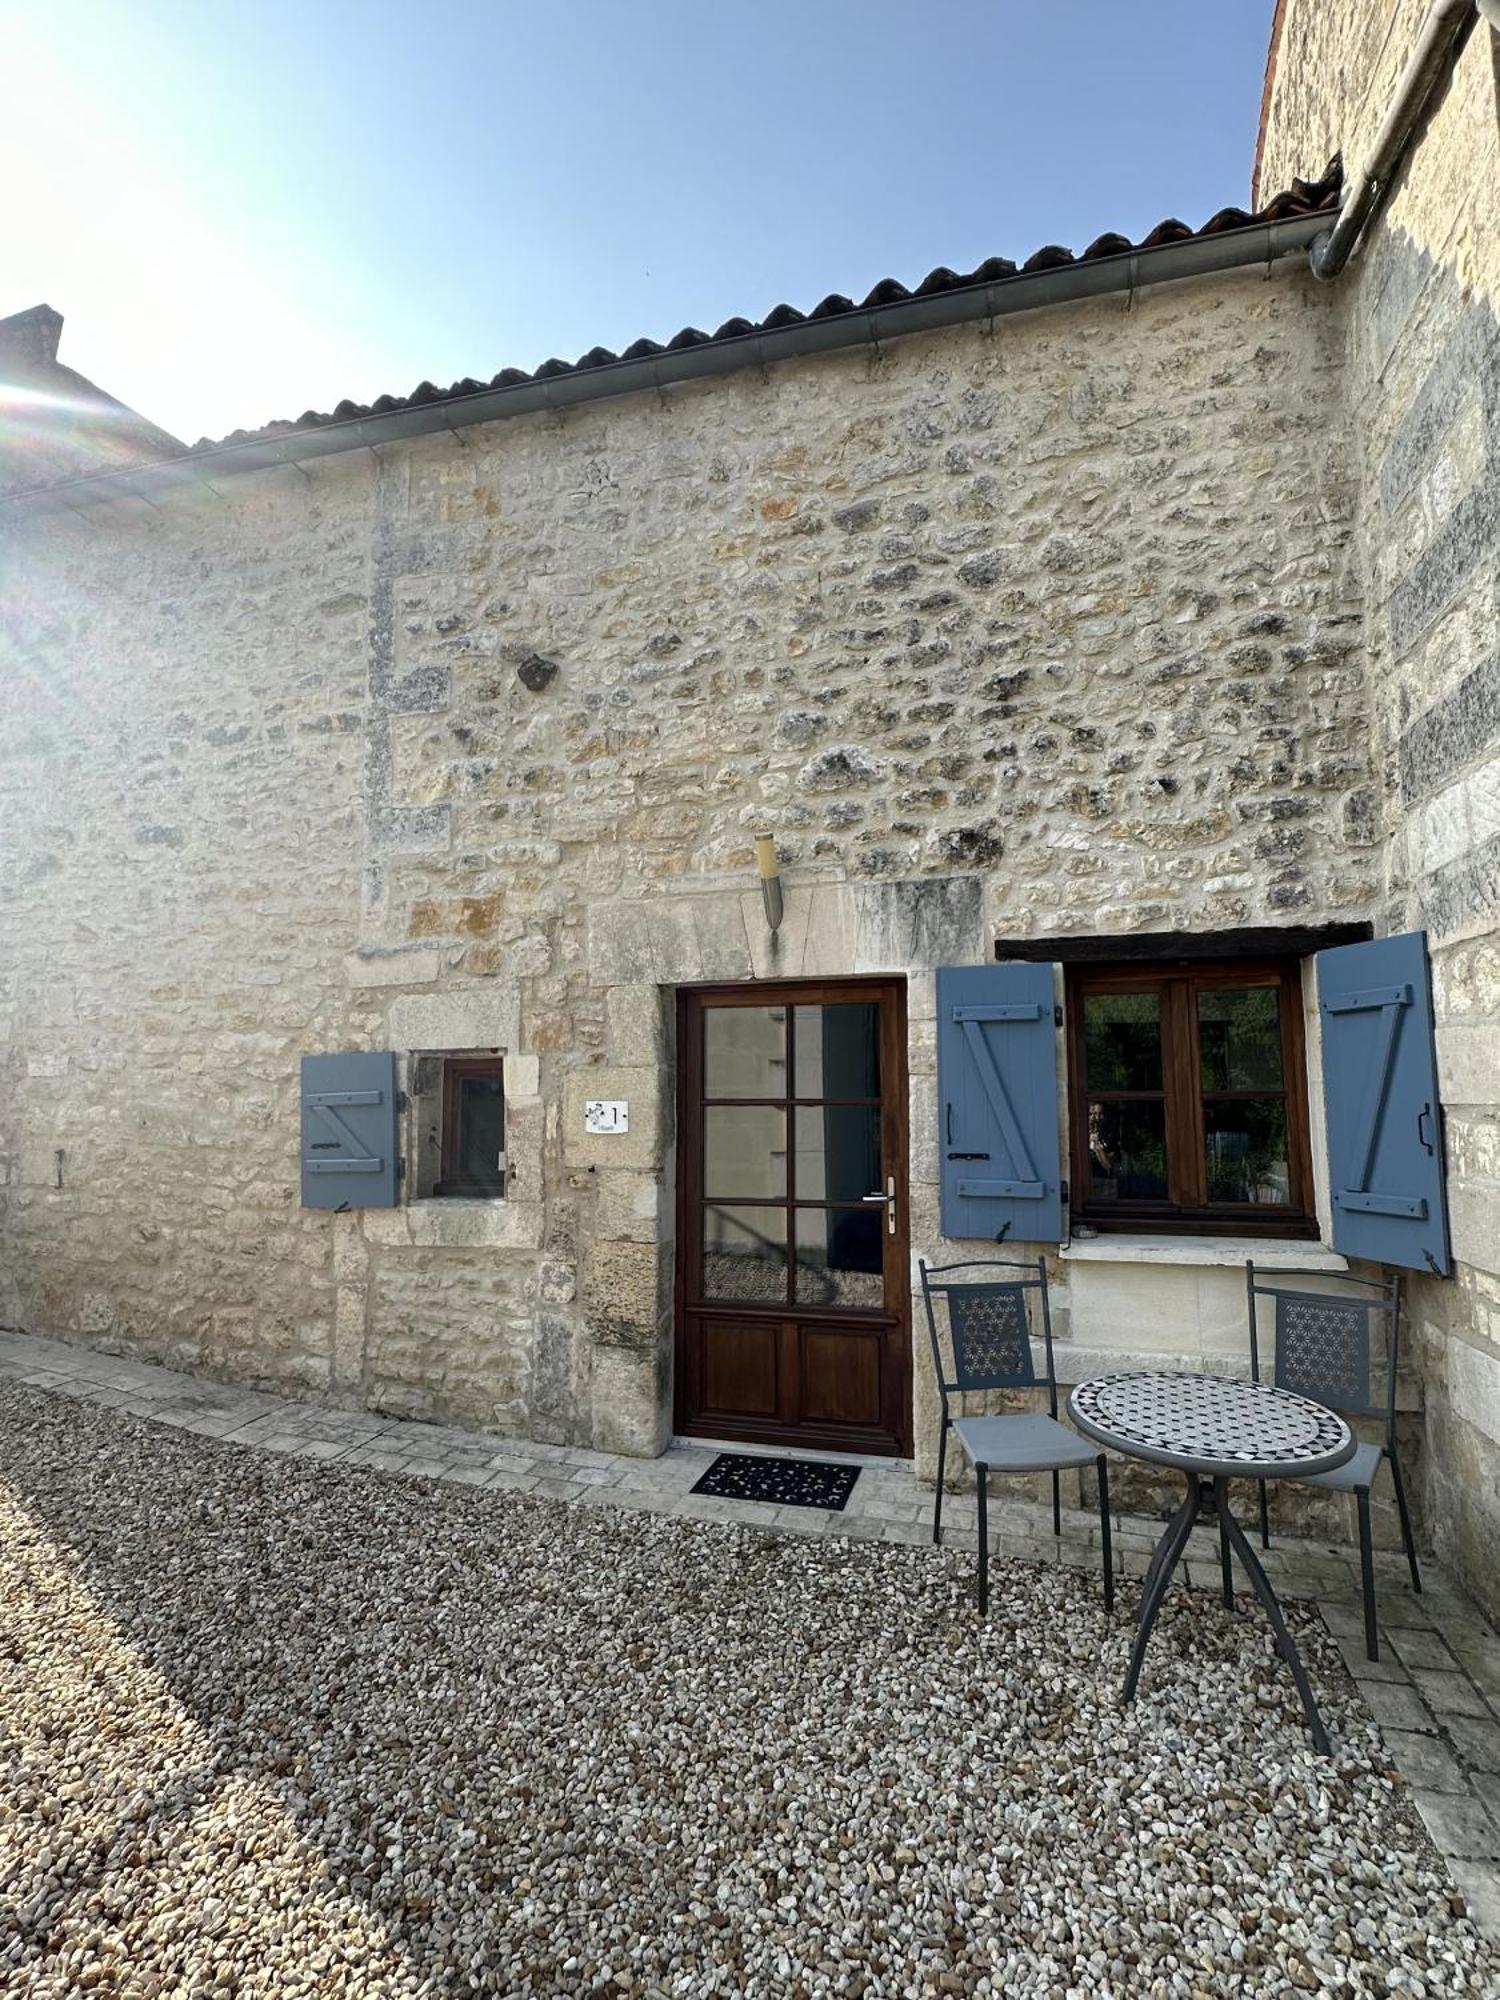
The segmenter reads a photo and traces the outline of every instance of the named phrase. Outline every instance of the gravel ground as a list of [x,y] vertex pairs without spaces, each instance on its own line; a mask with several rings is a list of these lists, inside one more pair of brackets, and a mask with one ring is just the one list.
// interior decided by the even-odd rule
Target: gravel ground
[[799,1539],[436,1486],[213,1444],[27,1390],[0,1387],[0,1992],[40,1996],[584,1994],[746,1995],[1500,1994],[1500,1959],[1465,1919],[1320,1623],[1297,1621],[1339,1754],[1317,1759],[1258,1617],[1231,1620],[1210,1597],[1173,1593],[1134,1712],[1117,1709],[1136,1589],[1109,1622],[1094,1578],[1055,1568],[999,1563],[989,1625],[976,1625],[967,1553]]

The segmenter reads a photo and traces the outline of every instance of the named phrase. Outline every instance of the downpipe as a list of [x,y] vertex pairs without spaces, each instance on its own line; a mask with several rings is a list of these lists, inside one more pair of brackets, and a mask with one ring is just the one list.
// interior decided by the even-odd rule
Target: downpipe
[[1427,112],[1457,50],[1459,39],[1475,17],[1476,9],[1500,28],[1500,0],[1434,0],[1395,92],[1394,98],[1366,159],[1353,181],[1336,223],[1314,241],[1309,254],[1311,270],[1319,279],[1330,280],[1342,272],[1372,215],[1393,180],[1410,141]]

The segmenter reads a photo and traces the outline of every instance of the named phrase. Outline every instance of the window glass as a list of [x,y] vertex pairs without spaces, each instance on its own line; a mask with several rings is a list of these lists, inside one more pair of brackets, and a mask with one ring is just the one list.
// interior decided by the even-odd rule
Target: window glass
[[766,1303],[786,1300],[786,1209],[774,1207],[707,1207],[703,1217],[703,1292],[704,1298]]
[[799,1098],[873,1098],[879,1095],[878,1006],[872,1002],[798,1006],[795,1010],[795,1096]]
[[1208,1197],[1209,1201],[1285,1206],[1291,1201],[1285,1100],[1280,1097],[1209,1098],[1204,1105]]
[[786,1112],[782,1107],[769,1105],[710,1105],[704,1111],[704,1194],[711,1198],[776,1199],[786,1193]]
[[1282,1044],[1279,991],[1271,986],[1245,989],[1213,988],[1200,990],[1197,996],[1202,1087],[1205,1092],[1280,1089],[1283,1081]]
[[797,1302],[807,1305],[871,1308],[883,1303],[883,1250],[884,1208],[873,1205],[859,1208],[797,1209],[795,1291]]
[[1088,1086],[1091,1091],[1161,1091],[1163,1084],[1161,1033],[1161,998],[1157,992],[1134,993],[1089,993],[1084,999],[1084,1043]]
[[786,1008],[719,1006],[704,1010],[704,1094],[711,1098],[786,1098]]
[[1164,1103],[1160,1100],[1090,1100],[1088,1104],[1088,1150],[1091,1199],[1120,1202],[1168,1199],[1168,1187]]
[[882,1191],[879,1110],[875,1105],[798,1106],[795,1115],[796,1145],[796,1192],[799,1199],[822,1201],[859,1201],[868,1193]]
[[504,1097],[501,1077],[492,1075],[462,1075],[459,1079],[459,1143],[457,1151],[457,1178],[478,1185],[494,1184],[502,1180],[505,1166]]

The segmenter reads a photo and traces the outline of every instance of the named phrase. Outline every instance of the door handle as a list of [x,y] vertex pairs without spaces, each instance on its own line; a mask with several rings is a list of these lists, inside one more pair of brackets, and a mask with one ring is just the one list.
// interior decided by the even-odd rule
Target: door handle
[[896,1193],[894,1176],[888,1176],[884,1192],[877,1191],[868,1193],[861,1198],[864,1203],[884,1205],[886,1209],[888,1234],[892,1235],[896,1234]]
[[1431,1127],[1432,1117],[1432,1107],[1429,1103],[1424,1105],[1417,1118],[1417,1135],[1419,1142],[1430,1156],[1435,1155],[1435,1146],[1432,1140],[1423,1130],[1424,1123]]

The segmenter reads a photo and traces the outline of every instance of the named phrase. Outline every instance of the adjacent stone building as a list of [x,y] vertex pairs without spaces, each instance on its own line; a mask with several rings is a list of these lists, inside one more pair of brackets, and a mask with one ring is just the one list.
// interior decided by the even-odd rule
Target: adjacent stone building
[[[1254,210],[957,274],[630,350],[306,418],[132,470],[31,481],[0,519],[0,1319],[339,1402],[638,1452],[661,1450],[674,1430],[928,1454],[932,1374],[911,1300],[912,1261],[994,1253],[994,1229],[950,1236],[974,1101],[939,1076],[938,968],[1055,962],[1057,1067],[1046,1229],[1005,1215],[1004,1244],[1047,1257],[1063,1379],[1130,1357],[1178,1367],[1244,1365],[1243,1257],[1336,1271],[1314,955],[1387,932],[1428,933],[1450,1166],[1454,1275],[1413,1278],[1403,1425],[1430,1532],[1492,1602],[1500,1598],[1500,1329],[1496,1329],[1499,661],[1496,40],[1478,18],[1457,37],[1431,118],[1347,271],[1322,283],[1307,262],[1339,199],[1327,156],[1361,157],[1424,10],[1287,2],[1276,28]],[[403,1160],[391,1205],[367,1206],[364,1156]],[[754,852],[772,834],[784,909],[771,928]],[[316,1058],[364,1053],[389,1070],[320,1070]]]

